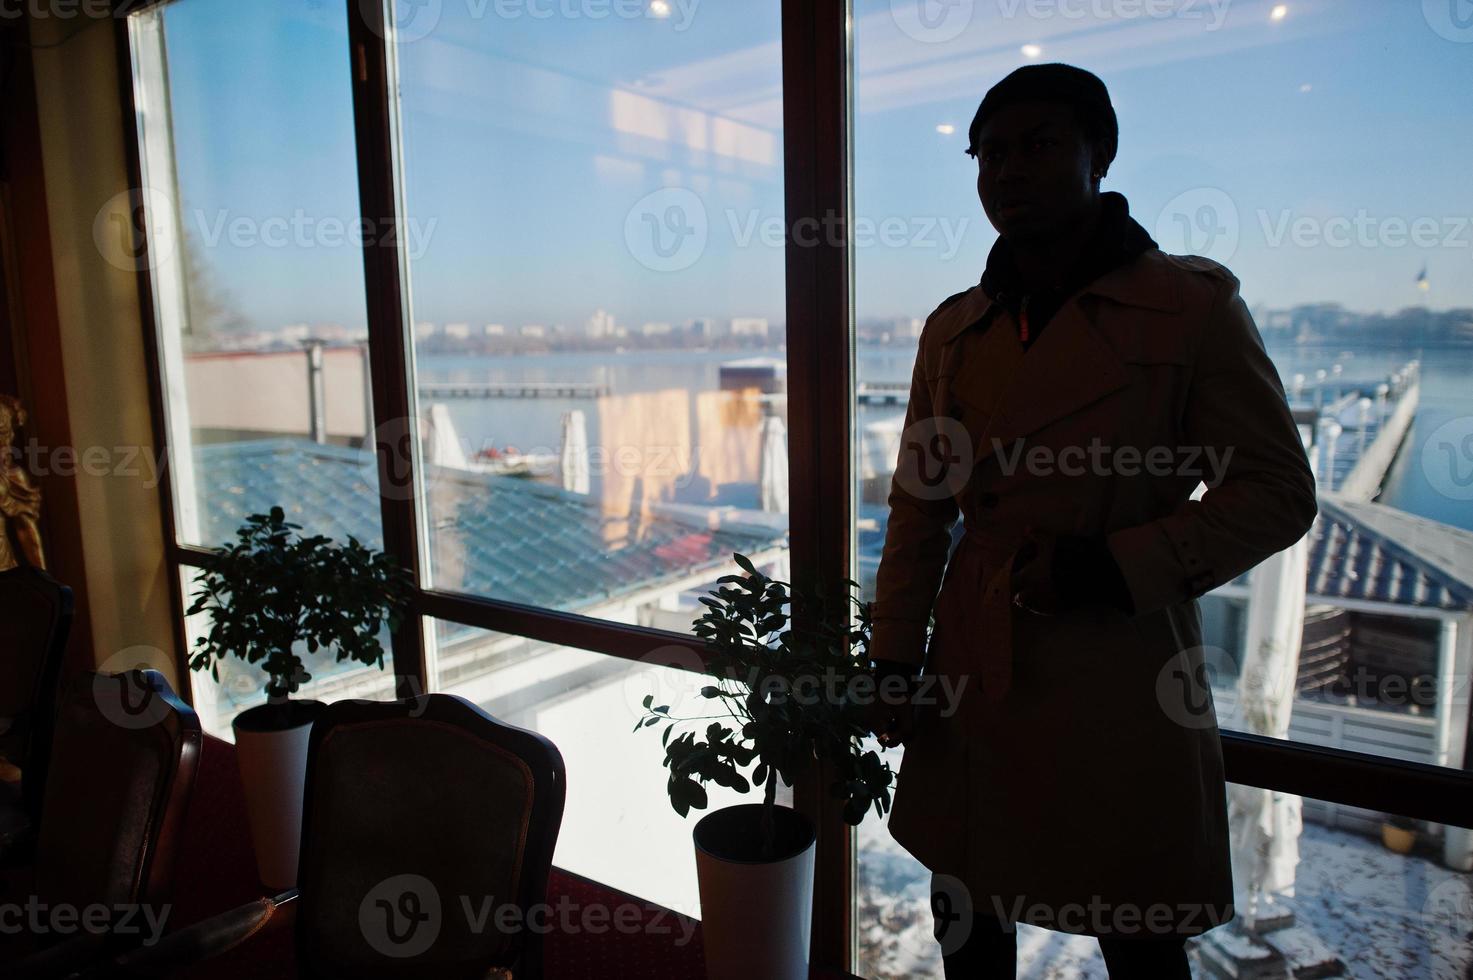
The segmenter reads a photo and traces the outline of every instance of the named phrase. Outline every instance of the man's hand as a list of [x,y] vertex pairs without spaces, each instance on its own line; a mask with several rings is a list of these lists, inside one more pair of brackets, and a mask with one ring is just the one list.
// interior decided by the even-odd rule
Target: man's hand
[[1055,589],[1053,571],[1058,536],[1054,532],[1037,528],[1029,528],[1015,558],[1011,578],[1012,600],[1014,606],[1027,613],[1051,616],[1064,611],[1065,604]]
[[891,747],[903,744],[913,731],[913,700],[910,695],[911,683],[901,684],[887,678],[897,676],[907,678],[905,665],[878,661],[874,690],[859,707],[862,723],[877,737],[882,746]]

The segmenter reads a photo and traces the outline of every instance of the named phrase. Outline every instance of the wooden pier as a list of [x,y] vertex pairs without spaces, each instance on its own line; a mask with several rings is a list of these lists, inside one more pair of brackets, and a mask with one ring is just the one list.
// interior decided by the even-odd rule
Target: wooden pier
[[610,396],[611,385],[589,382],[519,382],[497,383],[453,383],[429,383],[418,386],[421,397],[451,399],[536,398],[596,398]]

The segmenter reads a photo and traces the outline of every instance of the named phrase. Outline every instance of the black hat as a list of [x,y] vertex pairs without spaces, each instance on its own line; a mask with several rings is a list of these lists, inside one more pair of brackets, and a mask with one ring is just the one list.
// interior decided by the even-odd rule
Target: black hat
[[1104,142],[1106,149],[1105,170],[1115,158],[1118,140],[1118,123],[1105,85],[1097,76],[1086,70],[1062,63],[1048,63],[1021,66],[993,86],[985,95],[969,128],[968,154],[974,155],[979,132],[988,118],[1003,106],[1024,101],[1044,101],[1065,103],[1072,106],[1089,139]]

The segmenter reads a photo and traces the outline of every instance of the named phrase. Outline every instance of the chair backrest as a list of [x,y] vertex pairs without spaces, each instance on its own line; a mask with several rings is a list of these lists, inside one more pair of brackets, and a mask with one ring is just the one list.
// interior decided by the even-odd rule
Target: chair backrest
[[38,568],[23,566],[0,572],[0,753],[23,770],[22,794],[32,820],[38,820],[49,755],[53,720],[66,644],[74,614],[72,590]]
[[328,706],[310,735],[298,881],[300,895],[296,933],[299,962],[312,977],[482,979],[490,967],[513,967],[517,979],[540,977],[547,883],[565,800],[565,771],[561,753],[546,736],[502,722],[462,697],[435,694],[393,702],[339,701]]
[[175,696],[162,674],[155,670],[132,670],[117,674],[85,672],[75,677],[58,705],[51,762],[36,845],[33,877],[37,896],[43,901],[82,908],[99,903],[115,910],[128,906],[162,907],[169,902],[175,856],[198,764],[202,735],[198,714]]

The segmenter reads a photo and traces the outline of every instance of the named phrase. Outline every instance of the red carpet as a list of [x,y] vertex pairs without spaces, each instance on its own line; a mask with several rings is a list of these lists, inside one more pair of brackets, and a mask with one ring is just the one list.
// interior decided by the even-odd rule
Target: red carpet
[[[544,938],[547,980],[609,980],[613,978],[658,978],[662,980],[703,980],[706,970],[698,921],[554,866],[550,876],[548,896],[550,930]],[[167,925],[171,930],[250,902],[260,894],[233,745],[207,736],[176,872],[175,904]],[[187,975],[211,980],[293,978],[289,937],[283,934],[269,940],[252,942],[238,954],[202,965]],[[607,918],[571,932],[561,932],[562,908],[580,909],[596,906],[640,909],[637,917],[621,911],[617,930]],[[814,969],[813,980],[843,980],[848,975]],[[571,912],[565,917],[576,926],[578,916]],[[632,917],[639,928],[628,927]]]

